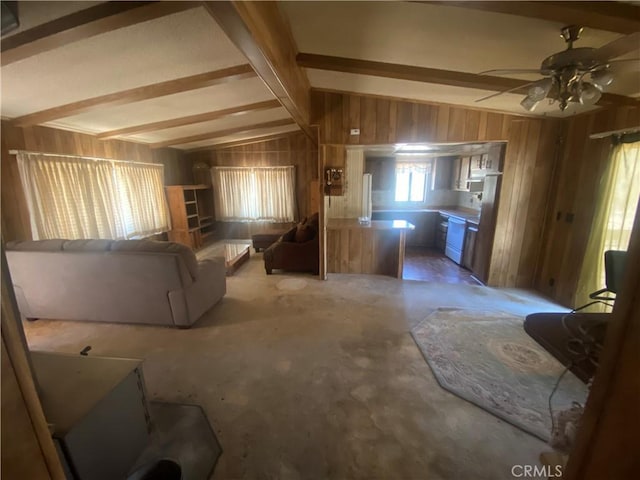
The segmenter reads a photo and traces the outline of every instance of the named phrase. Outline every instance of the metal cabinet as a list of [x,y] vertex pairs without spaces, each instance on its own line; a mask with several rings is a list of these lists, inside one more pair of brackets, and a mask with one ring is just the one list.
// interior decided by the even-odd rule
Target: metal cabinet
[[61,461],[69,477],[78,480],[111,480],[124,478],[148,443],[151,424],[140,360],[96,357],[39,352],[31,352],[31,358],[45,417],[52,430]]

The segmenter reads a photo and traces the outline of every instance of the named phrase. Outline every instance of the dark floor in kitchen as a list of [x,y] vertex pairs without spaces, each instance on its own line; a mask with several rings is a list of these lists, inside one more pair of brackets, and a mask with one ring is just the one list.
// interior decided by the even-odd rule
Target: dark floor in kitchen
[[414,247],[406,247],[403,275],[403,279],[425,281],[443,283],[478,285],[481,283],[473,278],[470,271],[461,267],[451,260],[438,250],[432,248]]

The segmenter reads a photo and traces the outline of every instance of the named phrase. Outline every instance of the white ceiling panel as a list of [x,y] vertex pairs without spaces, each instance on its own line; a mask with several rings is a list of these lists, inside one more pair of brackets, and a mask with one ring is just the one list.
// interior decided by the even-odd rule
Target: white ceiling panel
[[296,125],[286,125],[288,126],[275,127],[256,130],[250,133],[231,135],[214,139],[180,145],[172,146],[172,148],[184,149],[186,150],[206,147],[224,143],[251,139],[264,136],[299,131],[299,127]]
[[139,134],[122,138],[138,142],[147,143],[160,142],[173,139],[225,130],[231,128],[247,126],[248,127],[254,124],[289,118],[291,117],[284,108],[280,107],[279,108],[248,113],[244,115],[227,117],[220,119],[210,121],[163,130]]
[[[476,73],[490,69],[517,68],[538,68],[544,58],[565,48],[564,40],[560,36],[562,24],[525,17],[454,7],[407,2],[284,2],[283,7],[288,16],[299,51],[304,52]],[[575,47],[599,47],[622,35],[591,29],[585,29]]]
[[[463,8],[439,4],[435,5],[412,2],[283,2],[282,6],[288,17],[300,52],[473,73],[493,69],[538,68],[544,58],[565,49],[566,45],[559,33],[564,24],[532,18]],[[340,89],[441,102],[520,113],[528,113],[519,105],[522,95],[507,95],[476,105],[475,100],[490,93],[431,84],[420,87],[417,82],[403,82],[392,84],[393,80],[352,78],[341,85],[335,80],[347,78],[339,73],[325,72],[321,78],[332,80],[319,84],[320,73],[313,72],[312,84],[317,87]],[[640,95],[640,75],[638,69],[640,62],[621,67],[625,69],[606,91],[631,96]],[[574,47],[599,47],[623,36],[615,33],[586,28]],[[540,104],[534,114],[549,112],[559,116],[558,107],[544,108]],[[508,77],[535,80],[541,75],[513,75]],[[637,58],[639,53],[630,55]]]
[[[522,95],[504,94],[482,102],[475,101],[495,92],[410,81],[363,75],[308,69],[307,71],[312,87],[326,89],[419,100],[430,102],[469,106],[477,108],[507,112],[522,115],[527,113],[519,104],[523,97]],[[535,110],[535,114],[543,114],[556,117],[562,117],[595,109],[573,103],[562,113],[556,104],[551,105],[546,102],[540,102]]]
[[274,97],[259,78],[255,77],[214,86],[123,105],[103,108],[98,110],[57,120],[48,124],[53,127],[85,131],[89,133],[98,133],[138,125],[225,109],[273,99]]
[[193,9],[127,27],[96,36],[4,66],[2,70],[2,116],[11,118],[80,100],[165,81],[247,63],[245,59],[201,6]]

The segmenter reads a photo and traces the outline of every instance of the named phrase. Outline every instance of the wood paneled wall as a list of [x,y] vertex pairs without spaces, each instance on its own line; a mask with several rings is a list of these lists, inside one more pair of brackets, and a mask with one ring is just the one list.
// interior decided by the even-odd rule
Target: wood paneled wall
[[192,165],[190,160],[186,159],[181,151],[173,149],[152,149],[145,145],[116,140],[99,140],[95,136],[39,126],[21,128],[12,126],[3,120],[1,130],[1,169],[2,233],[5,241],[32,239],[28,212],[19,177],[15,156],[7,154],[9,150],[15,149],[49,153],[74,155],[153,163],[162,163],[165,167],[165,183],[169,185],[193,183]]
[[[563,128],[563,120],[533,118],[438,104],[416,103],[385,98],[332,92],[312,91],[312,122],[320,126],[319,137],[322,149],[325,145],[374,144],[387,144],[407,142],[454,142],[507,141],[502,188],[498,206],[498,214],[488,281],[490,285],[508,287],[532,287],[538,260],[547,204],[558,145],[557,140]],[[360,128],[359,136],[351,136],[348,131],[353,128]]]
[[551,199],[546,215],[546,223],[542,246],[542,252],[535,279],[535,289],[569,307],[575,307],[575,293],[595,210],[599,182],[610,158],[611,138],[589,139],[590,134],[640,127],[640,107],[620,107],[615,109],[603,110],[590,114],[573,117],[567,120],[566,136],[564,140],[564,152],[559,160],[551,194]]
[[[300,218],[307,216],[318,211],[317,196],[311,190],[317,187],[318,169],[318,149],[305,134],[298,132],[275,139],[217,150],[205,150],[188,154],[187,158],[194,162],[204,162],[212,166],[295,166],[296,174],[296,198]],[[248,238],[255,227],[260,229],[265,227],[245,224],[235,224],[235,222],[227,222],[220,226],[224,230],[221,235],[226,238]]]

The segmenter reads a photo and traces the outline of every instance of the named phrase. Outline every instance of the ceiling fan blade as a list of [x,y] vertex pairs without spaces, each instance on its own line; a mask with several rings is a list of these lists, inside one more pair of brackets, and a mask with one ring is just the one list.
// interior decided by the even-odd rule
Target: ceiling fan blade
[[477,102],[481,102],[485,100],[499,96],[506,93],[510,93],[521,89],[526,88],[538,82],[540,80],[535,80],[537,81],[530,82],[526,84],[506,90],[495,93],[476,100],[474,101]]
[[541,73],[540,69],[496,69],[484,71],[479,73],[479,75],[499,75],[520,74],[526,74],[530,73],[535,74],[539,74]]
[[634,32],[635,33],[619,38],[595,50],[594,55],[603,62],[616,58],[636,50],[640,50],[640,32]]

